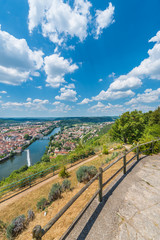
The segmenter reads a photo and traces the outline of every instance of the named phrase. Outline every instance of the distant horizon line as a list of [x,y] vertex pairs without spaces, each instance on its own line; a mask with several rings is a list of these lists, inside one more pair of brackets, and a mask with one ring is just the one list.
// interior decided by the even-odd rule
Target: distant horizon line
[[53,119],[62,118],[95,118],[100,117],[98,118],[111,117],[119,117],[116,115],[111,115],[113,116],[108,115],[106,116],[69,116],[65,117],[67,116],[63,117],[0,117],[0,119],[21,119],[19,118],[23,119],[21,118],[26,119],[24,118],[29,119],[31,119],[44,118],[44,119],[49,118],[55,118]]

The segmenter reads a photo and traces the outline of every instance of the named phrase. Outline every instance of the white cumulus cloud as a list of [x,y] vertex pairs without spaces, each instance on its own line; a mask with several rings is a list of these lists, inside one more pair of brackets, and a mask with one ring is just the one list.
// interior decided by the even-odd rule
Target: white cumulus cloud
[[50,102],[47,100],[35,99],[34,98],[33,103],[46,104]]
[[57,112],[55,113],[60,112],[66,113],[71,110],[72,110],[73,107],[65,104],[57,101],[58,102],[54,102],[53,105],[56,107],[52,109],[51,108],[51,112]]
[[147,103],[158,102],[160,99],[160,88],[159,88],[155,90],[150,89],[146,89],[145,92],[146,93],[141,94],[137,94],[137,96],[136,97],[131,99],[130,101],[126,103],[127,105],[141,103]]
[[81,101],[83,102],[78,103],[79,105],[88,104],[90,102],[91,102],[93,101],[87,98],[86,98]]
[[25,101],[30,102],[33,100],[31,98],[26,98],[28,99]]
[[6,102],[1,104],[2,109],[11,108],[12,108],[13,111],[13,107],[17,109],[18,110],[22,110],[22,111],[26,109],[28,109],[42,111],[46,110],[46,107],[43,105],[49,104],[49,101],[48,100],[34,99],[33,102],[31,98],[27,98],[26,101],[27,102]]
[[90,108],[91,109],[89,110],[94,109],[98,110],[105,107],[105,105],[100,102],[98,102],[98,103]]
[[61,94],[60,95],[55,97],[56,100],[63,100],[67,101],[76,102],[78,98],[75,96],[77,96],[77,92],[75,90],[68,88],[64,87],[60,89]]
[[42,89],[42,86],[36,86],[37,89]]
[[115,8],[112,4],[111,2],[110,2],[108,7],[103,11],[99,10],[96,10],[96,36],[95,36],[97,39],[102,32],[104,28],[106,28],[115,21],[114,18],[114,14]]
[[[108,7],[104,10],[96,10],[95,16],[92,15],[90,10],[92,6],[91,2],[87,0],[75,0],[71,1],[59,0],[28,0],[29,6],[28,27],[31,34],[35,28],[39,26],[41,27],[41,31],[43,36],[49,38],[53,42],[59,45],[61,45],[69,38],[77,37],[81,42],[94,30],[95,38],[98,38],[102,31],[114,22],[114,13],[115,7],[110,2]],[[74,46],[67,47],[65,44],[65,46],[68,50],[69,48],[74,49]]]
[[156,35],[157,36],[152,37],[149,41],[150,42],[160,42],[160,31],[158,31]]
[[143,112],[147,112],[151,110],[152,111],[156,109],[157,108],[153,106],[145,105],[137,103],[138,104],[133,104],[130,106],[129,106],[128,110],[126,107],[125,111],[134,111],[135,109]]
[[123,98],[129,97],[133,97],[134,96],[134,92],[130,90],[124,91],[113,91],[115,92],[108,90],[106,91],[102,90],[96,97],[92,97],[92,101],[93,100],[99,101],[112,99],[113,100]]
[[7,93],[6,91],[0,91],[0,93],[4,94],[8,94]]
[[152,79],[155,80],[160,80],[160,30],[154,37],[149,40],[149,42],[156,42],[153,48],[149,49],[148,54],[148,58],[144,59],[140,64],[140,65],[132,69],[129,73],[125,75],[121,75],[119,78],[115,79],[113,83],[110,85],[109,89],[114,90],[119,90],[136,88],[140,87],[142,84],[142,80],[146,78]]
[[124,109],[123,105],[117,104],[113,105],[109,103],[107,105],[103,104],[100,102],[99,102],[95,105],[94,105],[88,109],[88,111],[93,112],[100,112],[104,114],[111,114],[116,115],[118,111],[118,114],[123,112],[124,110]]
[[102,82],[103,80],[104,79],[99,79],[98,82]]
[[68,1],[58,0],[47,0],[43,1],[35,0],[28,0],[29,4],[29,17],[28,15],[29,23],[29,30],[31,33],[36,26],[41,25],[42,32],[43,36],[48,37],[51,41],[60,45],[65,39],[68,36],[74,37],[75,36],[79,38],[81,42],[86,38],[87,34],[88,22],[90,18],[90,11],[91,3],[86,0],[75,0],[72,7],[70,6]]
[[0,27],[0,78],[0,82],[3,83],[13,85],[19,85],[23,82],[24,82],[28,79],[30,75],[34,75],[36,71],[36,70],[40,69],[43,63],[43,52],[40,50],[36,51],[32,51],[29,47],[25,39],[18,39],[13,36],[7,32],[6,31],[2,31]]
[[75,64],[72,64],[72,60],[70,59],[65,59],[58,54],[52,54],[54,55],[46,56],[44,59],[44,69],[47,75],[47,80],[46,78],[47,86],[55,87],[59,87],[62,83],[65,83],[64,75],[68,73],[73,73],[79,67]]
[[126,90],[131,88],[131,89],[135,88],[139,88],[142,84],[142,81],[137,77],[128,77],[124,75],[123,77],[123,75],[118,78],[112,83],[110,85],[109,89],[113,91],[114,90]]

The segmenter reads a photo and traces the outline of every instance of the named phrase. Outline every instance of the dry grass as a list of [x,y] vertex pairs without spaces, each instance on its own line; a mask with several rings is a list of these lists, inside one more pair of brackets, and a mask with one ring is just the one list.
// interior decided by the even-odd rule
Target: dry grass
[[[19,188],[15,189],[14,191],[10,191],[7,193],[1,196],[0,197],[0,204],[2,200],[3,201],[7,199],[15,196],[15,194],[18,194],[24,191],[25,190],[29,189],[31,187],[25,186],[27,187]],[[52,177],[53,176],[53,172],[52,172],[50,173],[49,173],[45,176],[39,177],[32,182],[32,187]],[[91,157],[92,156],[87,157],[89,158],[81,159],[73,163],[69,163],[65,165],[67,169],[68,169],[81,163],[90,159]],[[59,169],[55,171],[54,170],[54,175],[58,174],[59,173]],[[63,163],[62,164],[63,166]]]
[[[61,199],[57,200],[50,205],[46,211],[48,215],[44,216],[44,212],[38,212],[36,208],[36,204],[38,200],[42,197],[48,198],[47,197],[53,183],[58,182],[62,182],[62,180],[58,177],[54,180],[43,186],[36,189],[36,191],[32,191],[26,196],[21,197],[18,201],[10,204],[6,206],[2,209],[0,209],[0,219],[5,222],[10,222],[14,218],[19,215],[23,214],[27,215],[28,209],[32,209],[36,214],[36,218],[30,223],[28,227],[17,239],[20,240],[26,240],[26,236],[28,240],[32,239],[31,233],[34,226],[39,225],[43,226],[48,223],[49,220],[56,215],[63,206],[85,185],[77,182],[76,175],[76,169],[72,170],[69,178],[72,183],[73,190],[69,192],[63,194],[63,196]],[[62,234],[64,233],[75,218],[80,212],[98,188],[98,183],[96,180],[80,197],[57,222],[48,232],[43,238],[44,240],[59,239]],[[104,182],[119,169],[123,164],[121,160],[106,172],[103,175]],[[94,165],[98,168],[103,164],[105,160],[108,156],[103,155],[83,165]],[[128,156],[128,160],[134,154],[130,153]],[[107,166],[109,164],[103,166]]]
[[[50,190],[53,183],[57,182],[61,182],[63,181],[58,175],[57,178],[50,182],[44,185],[39,187],[34,191],[29,192],[27,195],[27,199],[26,200],[26,196],[22,196],[19,200],[10,204],[4,206],[2,210],[1,205],[0,206],[0,219],[5,222],[9,222],[14,218],[21,214],[27,214],[28,209],[32,209],[36,212],[37,211],[36,206],[38,200],[43,197],[48,198],[48,194]],[[72,183],[72,187],[75,187],[77,184],[76,173],[76,169],[72,171],[71,170],[69,179],[70,179]],[[97,165],[101,165],[101,162],[104,161],[105,157],[105,156],[104,156],[96,158]],[[94,161],[95,163],[95,160],[93,160]]]

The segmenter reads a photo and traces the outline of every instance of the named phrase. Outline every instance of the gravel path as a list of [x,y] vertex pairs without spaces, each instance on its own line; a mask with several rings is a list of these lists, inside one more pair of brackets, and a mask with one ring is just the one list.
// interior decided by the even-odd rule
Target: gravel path
[[96,198],[82,217],[66,239],[69,240],[95,240],[93,239],[102,240],[160,240],[160,155],[154,155],[141,159],[140,163],[137,163],[125,177],[122,174],[118,177],[116,186],[114,181],[104,192],[103,202],[100,204]]

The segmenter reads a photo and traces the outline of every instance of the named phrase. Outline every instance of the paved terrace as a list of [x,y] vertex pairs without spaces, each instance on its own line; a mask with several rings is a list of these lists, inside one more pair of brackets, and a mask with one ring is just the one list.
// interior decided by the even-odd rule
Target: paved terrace
[[139,163],[135,165],[127,175],[126,177],[120,176],[117,184],[113,183],[104,193],[103,202],[99,204],[98,199],[95,199],[91,205],[73,229],[66,239],[69,240],[109,240],[152,240],[160,240],[160,155],[153,155],[142,159]]

